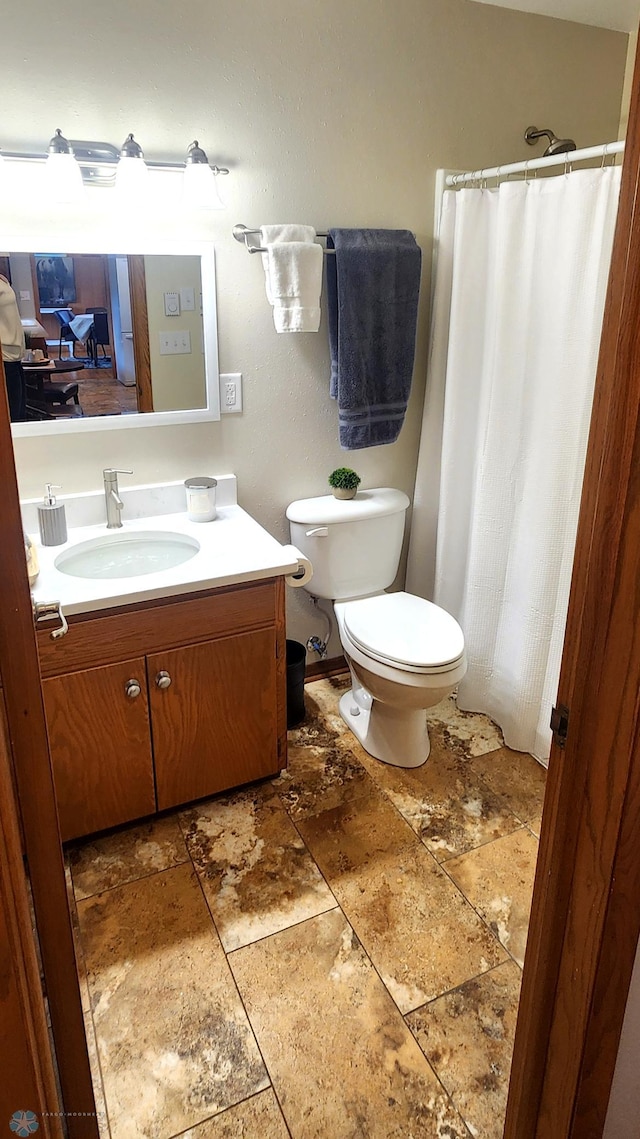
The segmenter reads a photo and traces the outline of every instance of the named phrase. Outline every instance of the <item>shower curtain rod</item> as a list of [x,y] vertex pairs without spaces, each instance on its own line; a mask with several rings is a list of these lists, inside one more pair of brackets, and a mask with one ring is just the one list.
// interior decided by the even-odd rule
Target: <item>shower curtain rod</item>
[[597,158],[607,158],[624,152],[625,141],[612,142],[556,155],[518,162],[491,168],[448,175],[445,180],[446,186],[450,187],[462,185],[469,182],[481,181],[491,178],[497,178],[515,173],[528,173],[534,170],[560,165],[570,165],[575,162]]

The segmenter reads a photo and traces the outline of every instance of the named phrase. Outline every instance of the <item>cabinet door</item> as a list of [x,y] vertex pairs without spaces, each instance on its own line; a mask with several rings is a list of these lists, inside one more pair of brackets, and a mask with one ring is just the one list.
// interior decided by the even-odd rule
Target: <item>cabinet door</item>
[[[63,840],[91,833],[152,813],[156,810],[144,657],[105,667],[92,669],[43,680],[43,688],[61,830]],[[139,693],[129,685],[131,681],[137,682]]]
[[[277,732],[276,635],[274,627],[161,653],[147,658],[158,804],[160,810],[276,773],[279,769]],[[161,672],[170,678],[170,686],[163,688],[158,686]]]

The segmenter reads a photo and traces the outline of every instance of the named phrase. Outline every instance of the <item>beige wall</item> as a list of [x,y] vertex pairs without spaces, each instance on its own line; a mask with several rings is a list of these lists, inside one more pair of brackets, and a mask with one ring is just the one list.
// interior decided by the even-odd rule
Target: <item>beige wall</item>
[[[206,408],[203,332],[200,300],[202,289],[199,257],[153,255],[145,258],[145,272],[153,399],[154,411]],[[160,351],[160,334],[174,329],[190,333],[191,353],[176,355],[163,355]],[[181,311],[179,317],[165,317],[164,292],[180,292],[180,288],[190,288],[194,290],[195,309]]]
[[[62,61],[63,81],[52,82],[50,67],[24,69],[25,47],[34,41],[34,6],[11,5],[3,18],[3,132],[2,146],[41,148],[57,125],[72,137],[106,139],[118,144],[133,129],[149,156],[181,157],[188,143],[197,137],[212,159],[232,168],[223,186],[230,208],[197,227],[217,245],[220,370],[243,372],[245,414],[194,427],[18,441],[15,451],[23,493],[37,493],[45,480],[62,482],[66,489],[99,487],[103,465],[132,466],[141,480],[231,470],[238,474],[240,501],[280,539],[288,534],[283,511],[291,499],[325,492],[327,472],[346,461],[360,472],[364,486],[393,485],[413,493],[427,350],[430,247],[435,169],[485,166],[533,155],[521,136],[530,123],[549,127],[586,145],[617,137],[627,36],[461,0],[323,0],[322,4],[284,0],[196,0],[180,8],[147,0],[113,0],[103,20],[87,2],[64,0],[52,7],[39,0],[36,41],[47,45],[47,58]],[[337,411],[328,396],[328,358],[325,320],[318,335],[275,335],[258,258],[249,256],[230,236],[233,223],[300,221],[316,225],[406,227],[414,231],[424,251],[424,275],[414,391],[405,428],[394,446],[346,455],[337,444]],[[290,634],[302,640],[319,628],[299,590],[290,596]]]

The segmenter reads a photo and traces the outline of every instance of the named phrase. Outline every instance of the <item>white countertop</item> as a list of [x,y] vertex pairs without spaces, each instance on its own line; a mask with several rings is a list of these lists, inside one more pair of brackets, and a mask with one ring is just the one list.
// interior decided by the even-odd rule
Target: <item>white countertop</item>
[[[122,528],[108,530],[105,523],[71,526],[70,521],[78,516],[77,501],[70,501],[67,512],[68,540],[63,546],[43,546],[37,533],[33,534],[34,506],[32,502],[23,504],[24,525],[37,548],[40,572],[32,590],[35,602],[59,601],[66,615],[95,611],[165,597],[294,573],[299,567],[294,547],[283,546],[237,504],[219,506],[217,519],[204,523],[195,523],[189,520],[186,510],[166,514],[162,508],[149,517],[127,517],[127,492],[123,486],[120,494],[125,504]],[[76,577],[59,571],[54,564],[60,554],[79,543],[97,538],[117,541],[120,535],[164,531],[189,535],[199,543],[200,549],[191,559],[173,568],[133,577],[102,579]],[[164,505],[175,504],[177,496],[173,485]],[[85,502],[82,508],[84,516],[95,514],[94,508],[88,512]],[[143,488],[131,488],[129,495],[140,495]],[[222,493],[223,501],[236,496]],[[159,488],[153,488],[157,505]],[[95,508],[100,508],[99,496]]]

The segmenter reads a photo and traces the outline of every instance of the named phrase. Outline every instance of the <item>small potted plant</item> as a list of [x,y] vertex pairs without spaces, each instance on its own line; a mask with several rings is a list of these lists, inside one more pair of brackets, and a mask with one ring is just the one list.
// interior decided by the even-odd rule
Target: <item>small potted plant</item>
[[361,480],[357,473],[353,470],[345,467],[335,469],[329,476],[328,481],[332,489],[334,497],[341,499],[351,499],[355,496]]

